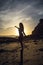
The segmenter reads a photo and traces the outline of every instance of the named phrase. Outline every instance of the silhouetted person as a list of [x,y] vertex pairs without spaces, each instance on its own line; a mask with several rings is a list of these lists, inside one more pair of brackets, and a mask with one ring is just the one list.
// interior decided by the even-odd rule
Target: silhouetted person
[[23,47],[23,36],[25,36],[24,29],[24,27],[22,23],[19,23],[19,27],[15,26],[18,30],[19,32],[19,42],[21,43],[21,47]]
[[15,26],[17,29],[18,27],[19,35],[19,41],[21,44],[22,49],[20,53],[20,65],[23,65],[23,36],[25,35],[24,31],[24,27],[22,23],[19,23],[19,27]]

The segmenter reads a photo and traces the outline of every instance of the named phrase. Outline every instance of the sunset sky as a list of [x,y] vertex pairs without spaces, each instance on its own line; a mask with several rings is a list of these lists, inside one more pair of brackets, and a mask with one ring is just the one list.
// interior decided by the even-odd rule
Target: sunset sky
[[30,35],[34,29],[37,24],[39,23],[39,19],[42,18],[43,18],[43,0],[0,0],[0,36],[7,35],[18,35],[18,30],[13,26],[18,26],[19,28],[19,23],[22,22],[24,26],[24,30],[26,34],[26,35]]

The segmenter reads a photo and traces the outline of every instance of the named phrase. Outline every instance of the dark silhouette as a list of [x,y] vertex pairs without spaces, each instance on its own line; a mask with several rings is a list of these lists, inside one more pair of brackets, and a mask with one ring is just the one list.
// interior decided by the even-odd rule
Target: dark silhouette
[[20,60],[20,65],[23,65],[23,36],[25,35],[24,31],[24,27],[22,23],[19,23],[19,27],[15,26],[18,30],[19,32],[19,41],[21,44],[21,48],[22,48],[20,53],[20,57],[21,61]]
[[33,36],[39,38],[43,38],[43,19],[40,19],[38,24],[35,28],[32,33]]
[[21,43],[21,47],[23,47],[23,36],[25,36],[24,29],[24,27],[22,23],[19,23],[19,27],[15,26],[18,30],[19,32],[19,42]]

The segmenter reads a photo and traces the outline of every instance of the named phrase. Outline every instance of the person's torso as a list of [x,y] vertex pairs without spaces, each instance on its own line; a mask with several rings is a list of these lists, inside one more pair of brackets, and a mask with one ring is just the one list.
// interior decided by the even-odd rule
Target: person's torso
[[20,28],[19,31],[19,36],[23,36],[23,32]]

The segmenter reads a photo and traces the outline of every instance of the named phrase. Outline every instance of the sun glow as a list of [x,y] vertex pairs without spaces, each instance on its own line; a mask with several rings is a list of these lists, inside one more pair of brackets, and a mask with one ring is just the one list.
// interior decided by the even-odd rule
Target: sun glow
[[[22,22],[24,26],[24,31],[26,35],[30,35],[32,31],[32,28],[30,27],[30,23],[28,23],[30,19],[31,20],[31,17],[28,18],[23,18],[22,16],[18,16],[14,18],[11,18],[11,20],[12,22],[10,22],[10,24],[9,24],[7,26],[5,25],[5,30],[3,29],[0,31],[0,35],[3,35],[6,36],[6,35],[14,35],[14,36],[19,36],[19,32],[17,28],[15,28],[15,26],[19,27],[19,23]],[[6,18],[5,18],[6,19]],[[12,23],[13,22],[13,23]]]
[[[18,29],[13,27],[14,28],[9,28],[9,30],[7,29],[2,32],[1,33],[0,35],[3,36],[8,36],[6,35],[10,36],[9,35],[19,36],[19,32]],[[26,26],[24,27],[24,31],[26,35],[30,35],[31,33],[31,29],[27,29],[29,28]]]
[[[26,26],[24,29],[24,31],[26,35],[30,35],[31,34],[31,30],[28,30]],[[15,29],[15,35],[18,36],[19,36],[19,33],[18,29]]]
[[19,32],[17,28],[15,31],[16,34],[14,35],[19,36]]

